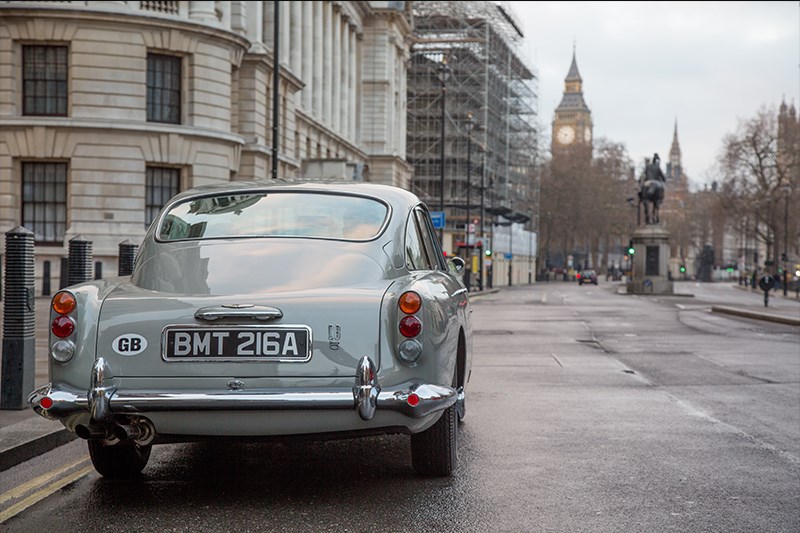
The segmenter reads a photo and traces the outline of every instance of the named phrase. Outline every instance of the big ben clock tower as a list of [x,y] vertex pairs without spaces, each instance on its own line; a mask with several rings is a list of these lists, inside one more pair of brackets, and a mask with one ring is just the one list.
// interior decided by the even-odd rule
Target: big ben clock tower
[[591,112],[583,99],[582,79],[578,71],[574,49],[572,63],[565,81],[564,95],[561,102],[555,111],[555,115],[552,125],[552,144],[551,149],[554,156],[568,151],[573,153],[575,148],[590,148],[586,153],[591,154],[592,140],[592,129]]

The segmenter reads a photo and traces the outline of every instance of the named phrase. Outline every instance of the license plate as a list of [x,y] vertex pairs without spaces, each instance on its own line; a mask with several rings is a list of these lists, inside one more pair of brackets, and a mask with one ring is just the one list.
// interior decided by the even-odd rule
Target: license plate
[[258,361],[305,362],[311,358],[311,329],[306,326],[240,327],[212,328],[178,327],[165,327],[162,343],[162,358],[167,361]]

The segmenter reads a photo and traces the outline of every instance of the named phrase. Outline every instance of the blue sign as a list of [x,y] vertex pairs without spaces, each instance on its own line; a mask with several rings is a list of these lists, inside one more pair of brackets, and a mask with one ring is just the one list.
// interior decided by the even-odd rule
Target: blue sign
[[443,229],[445,226],[445,212],[441,211],[431,211],[430,214],[434,229]]
[[513,256],[512,253],[510,253],[506,252],[505,254],[504,252],[504,256],[506,260],[511,260]]

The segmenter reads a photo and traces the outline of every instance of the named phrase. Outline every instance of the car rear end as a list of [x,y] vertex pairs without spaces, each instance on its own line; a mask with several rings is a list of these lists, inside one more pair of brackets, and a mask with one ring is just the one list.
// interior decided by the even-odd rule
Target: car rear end
[[[63,315],[54,310],[54,321],[63,316],[75,326],[68,338],[52,337],[52,345],[64,340],[75,343],[74,354],[67,360],[50,362],[54,388],[38,390],[32,402],[39,413],[61,421],[86,439],[129,439],[146,446],[153,442],[211,437],[287,435],[393,431],[417,433],[434,423],[438,413],[456,401],[450,380],[454,370],[427,356],[405,364],[402,358],[440,349],[434,340],[420,338],[418,353],[409,355],[408,340],[418,335],[400,325],[419,321],[429,327],[441,319],[422,300],[429,297],[424,286],[416,291],[414,276],[391,277],[396,261],[382,249],[390,207],[372,199],[322,201],[318,209],[309,209],[308,196],[282,199],[267,219],[245,221],[234,218],[256,209],[261,195],[231,195],[185,200],[166,210],[158,230],[142,247],[131,282],[95,282],[71,288],[63,294],[75,297],[75,307]],[[289,224],[296,234],[269,234],[294,212],[314,212],[315,221]],[[421,296],[418,308],[402,309],[399,302],[410,294]],[[333,214],[355,217],[351,221],[335,222]],[[320,226],[327,215],[329,226]]]

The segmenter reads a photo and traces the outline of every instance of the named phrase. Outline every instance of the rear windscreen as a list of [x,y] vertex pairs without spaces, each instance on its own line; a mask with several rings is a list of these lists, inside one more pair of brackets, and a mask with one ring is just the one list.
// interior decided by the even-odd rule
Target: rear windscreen
[[166,241],[238,237],[289,236],[349,240],[368,240],[378,236],[388,216],[388,207],[378,200],[357,196],[314,193],[274,192],[260,192],[244,194],[230,194],[190,199],[172,206],[162,219],[157,235],[159,240]]

